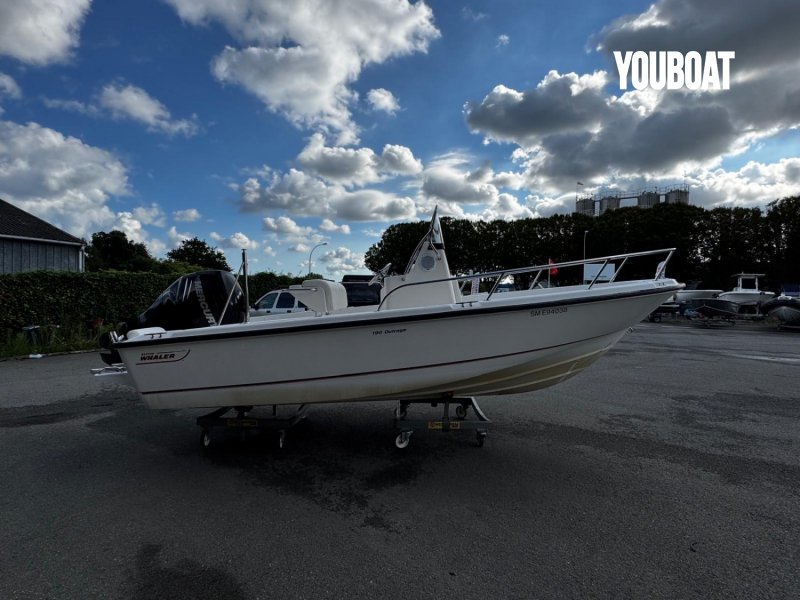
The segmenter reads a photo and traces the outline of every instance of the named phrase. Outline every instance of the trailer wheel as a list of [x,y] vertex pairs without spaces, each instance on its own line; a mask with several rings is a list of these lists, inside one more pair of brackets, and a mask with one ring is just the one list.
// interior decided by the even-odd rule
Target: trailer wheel
[[408,446],[410,442],[411,432],[402,432],[395,438],[395,443],[396,447],[400,449],[404,449]]

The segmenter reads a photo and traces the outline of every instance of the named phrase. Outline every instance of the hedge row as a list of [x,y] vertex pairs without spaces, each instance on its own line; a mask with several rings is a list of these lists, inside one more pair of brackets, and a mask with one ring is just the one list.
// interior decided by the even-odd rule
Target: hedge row
[[[145,309],[177,278],[173,275],[116,272],[82,273],[39,271],[25,273],[0,275],[0,331],[7,329],[19,331],[23,326],[34,325],[85,326],[90,323],[95,327],[101,323],[113,324],[139,314]],[[287,286],[300,280],[290,276],[261,273],[248,277],[251,303],[270,290]]]

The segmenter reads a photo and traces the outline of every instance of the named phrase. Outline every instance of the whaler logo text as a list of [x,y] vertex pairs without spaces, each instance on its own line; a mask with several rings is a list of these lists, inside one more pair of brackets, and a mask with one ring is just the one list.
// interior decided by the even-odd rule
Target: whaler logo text
[[145,352],[141,353],[138,364],[148,364],[170,362],[175,362],[184,359],[189,354],[189,350],[166,350],[168,351],[156,352]]
[[627,52],[613,51],[619,77],[619,86],[622,91],[628,89],[628,78],[636,90],[652,89],[657,90],[674,90],[686,88],[690,90],[704,90],[717,89],[728,90],[730,86],[730,63],[735,57],[735,51],[706,51],[704,59],[697,50],[684,53],[676,51],[643,51]]

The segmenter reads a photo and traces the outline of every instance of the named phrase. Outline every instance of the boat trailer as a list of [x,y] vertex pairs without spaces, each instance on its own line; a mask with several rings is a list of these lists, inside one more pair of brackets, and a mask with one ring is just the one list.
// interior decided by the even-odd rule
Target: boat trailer
[[[272,416],[264,417],[253,417],[248,414],[253,408],[252,406],[222,407],[208,414],[197,417],[196,422],[198,426],[202,428],[201,437],[201,442],[203,449],[209,449],[213,443],[212,430],[222,428],[239,432],[243,439],[248,431],[278,431],[278,446],[283,449],[287,431],[302,421],[306,418],[307,404],[300,404],[293,415],[280,418],[277,414],[277,405],[272,405]],[[223,416],[232,409],[236,410],[236,417],[230,417]]]
[[[451,397],[446,396],[440,401],[401,400],[394,414],[395,429],[399,432],[395,440],[396,448],[403,449],[409,445],[412,434],[416,431],[429,431],[448,432],[475,431],[477,446],[482,447],[488,434],[488,426],[491,422],[482,411],[473,397]],[[414,404],[428,404],[433,407],[437,407],[440,403],[444,405],[441,418],[436,420],[424,419],[407,419],[409,405]],[[451,418],[450,409],[451,404],[455,406],[455,418]],[[475,418],[471,419],[467,418],[470,408],[474,412]]]
[[[394,425],[398,432],[395,442],[396,447],[402,449],[408,447],[412,434],[419,431],[436,432],[456,432],[475,431],[477,446],[482,447],[488,434],[488,426],[491,422],[482,411],[473,397],[454,397],[446,396],[441,401],[401,400],[394,412]],[[201,429],[201,444],[204,449],[209,449],[213,444],[212,430],[223,429],[230,431],[238,431],[243,440],[248,431],[277,431],[279,449],[284,447],[287,431],[305,419],[308,405],[304,404],[299,406],[293,415],[282,417],[277,416],[277,406],[273,404],[271,416],[249,416],[253,406],[223,407],[205,415],[197,417],[196,422]],[[442,415],[437,419],[408,419],[408,409],[412,405],[426,404],[434,407],[443,406]],[[236,410],[236,416],[224,416],[231,410]],[[467,418],[471,409],[476,417],[471,419]],[[451,405],[455,414],[451,415]]]

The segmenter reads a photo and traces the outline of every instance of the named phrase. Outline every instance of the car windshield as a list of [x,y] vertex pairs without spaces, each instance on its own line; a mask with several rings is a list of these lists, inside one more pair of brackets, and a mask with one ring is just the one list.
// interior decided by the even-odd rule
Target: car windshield
[[379,304],[380,300],[380,285],[370,285],[365,282],[345,282],[345,287],[348,300],[348,305],[352,306],[363,305]]
[[256,305],[256,309],[271,309],[274,305],[276,299],[278,295],[277,293],[269,293],[258,301]]
[[280,294],[276,307],[276,308],[281,309],[290,309],[294,307],[295,299],[290,293],[285,292]]

